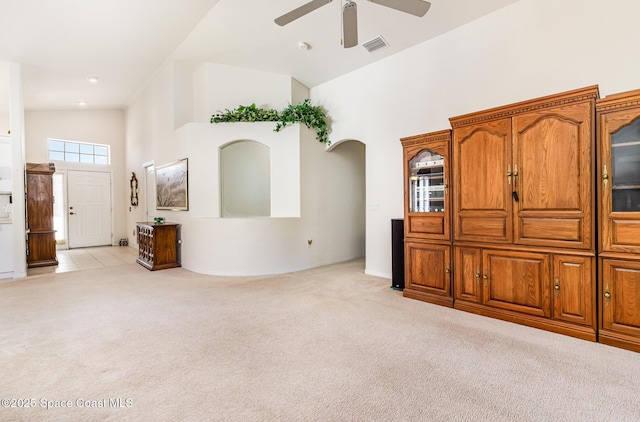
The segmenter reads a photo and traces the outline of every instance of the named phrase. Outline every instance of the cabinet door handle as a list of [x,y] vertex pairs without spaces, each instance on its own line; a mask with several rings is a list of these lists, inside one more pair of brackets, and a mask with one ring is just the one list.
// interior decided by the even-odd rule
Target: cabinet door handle
[[485,285],[485,287],[488,283],[488,277],[487,270],[485,270],[484,273],[483,277]]
[[554,287],[556,295],[558,295],[560,289],[560,285],[559,278],[557,277],[555,277],[555,282]]
[[605,164],[603,167],[603,172],[602,176],[603,182],[603,186],[604,190],[606,190],[608,186],[608,181],[609,177],[607,169],[607,165]]
[[480,268],[479,265],[476,269],[476,273],[475,275],[476,279],[476,283],[479,284],[480,282]]
[[605,306],[609,306],[610,302],[611,295],[610,290],[608,284],[607,284],[605,288],[604,296],[605,300]]
[[517,186],[518,176],[518,164],[514,164],[514,174],[513,172],[514,180],[514,186]]
[[507,173],[508,184],[511,185],[511,179],[512,175],[511,168],[511,164],[508,164]]

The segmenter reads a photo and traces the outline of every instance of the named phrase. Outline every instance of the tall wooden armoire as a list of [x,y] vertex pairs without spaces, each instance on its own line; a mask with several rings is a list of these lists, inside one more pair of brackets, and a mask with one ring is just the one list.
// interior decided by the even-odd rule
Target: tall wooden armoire
[[27,240],[27,263],[29,268],[53,265],[57,265],[55,231],[53,227],[53,211],[54,207],[53,186],[53,175],[55,168],[54,163],[43,163],[39,164],[27,163],[26,168],[26,188]]
[[569,335],[593,341],[597,340],[595,257],[595,123],[595,101],[598,97],[598,86],[585,88],[452,118],[453,232],[455,284],[454,293],[455,308]]

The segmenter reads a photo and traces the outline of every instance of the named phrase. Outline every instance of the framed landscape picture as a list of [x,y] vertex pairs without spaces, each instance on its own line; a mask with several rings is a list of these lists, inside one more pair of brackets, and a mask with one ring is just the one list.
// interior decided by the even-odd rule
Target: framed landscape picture
[[186,158],[176,162],[156,167],[156,210],[188,210],[188,161]]

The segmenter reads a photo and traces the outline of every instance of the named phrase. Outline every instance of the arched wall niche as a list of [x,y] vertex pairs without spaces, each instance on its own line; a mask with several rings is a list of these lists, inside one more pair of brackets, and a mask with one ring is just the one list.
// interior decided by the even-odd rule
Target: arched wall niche
[[220,190],[220,216],[229,218],[258,217],[269,217],[271,213],[271,161],[270,156],[271,152],[269,146],[255,140],[235,140],[222,145],[219,150]]

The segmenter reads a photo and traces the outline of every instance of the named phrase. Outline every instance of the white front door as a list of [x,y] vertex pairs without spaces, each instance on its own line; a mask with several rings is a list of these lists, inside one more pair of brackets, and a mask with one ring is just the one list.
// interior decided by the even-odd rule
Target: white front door
[[107,172],[89,172],[68,170],[67,175],[68,179],[68,212],[69,248],[73,248],[108,245],[112,245],[111,200],[111,174]]

